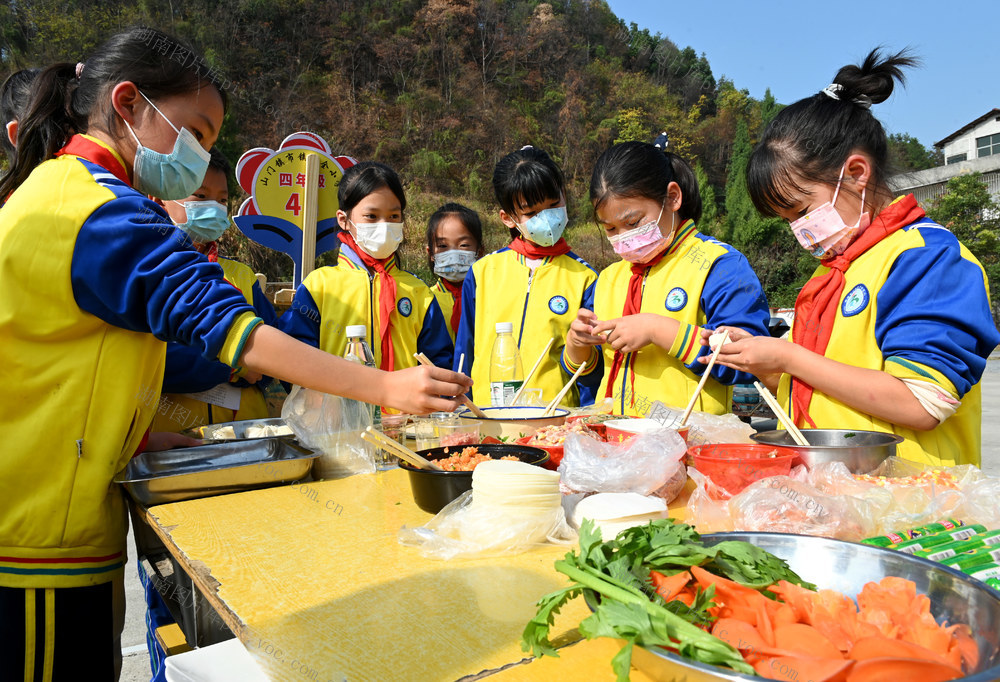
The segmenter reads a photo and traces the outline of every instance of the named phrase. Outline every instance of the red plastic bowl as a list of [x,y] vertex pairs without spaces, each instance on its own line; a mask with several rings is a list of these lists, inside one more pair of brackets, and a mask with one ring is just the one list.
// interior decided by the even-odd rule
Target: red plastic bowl
[[758,444],[710,444],[690,447],[686,453],[693,467],[706,476],[716,485],[734,496],[754,482],[765,478],[789,474],[794,460],[798,457],[795,453],[784,454],[784,449]]
[[[555,471],[558,467],[564,455],[564,445],[552,445],[552,446],[537,444],[533,444],[529,446],[543,450],[549,454],[548,460],[539,465],[544,468]],[[517,445],[527,445],[532,440],[533,436],[525,436],[514,441]]]

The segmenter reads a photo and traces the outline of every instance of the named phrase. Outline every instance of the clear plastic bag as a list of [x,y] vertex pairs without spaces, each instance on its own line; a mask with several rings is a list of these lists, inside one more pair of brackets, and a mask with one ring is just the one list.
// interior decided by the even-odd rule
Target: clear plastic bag
[[280,414],[302,444],[312,449],[321,451],[322,455],[315,460],[312,471],[315,478],[340,478],[361,473],[372,473],[376,471],[374,447],[361,438],[361,433],[372,424],[371,406],[366,403],[301,387],[296,384],[285,401]]
[[873,511],[863,500],[849,496],[833,496],[825,495],[808,483],[788,476],[777,476],[754,482],[728,502],[734,530],[746,531],[778,532],[829,537],[845,540],[858,541],[870,536],[875,522]]
[[[670,502],[684,486],[682,459],[686,451],[684,440],[672,429],[663,429],[637,436],[622,444],[604,443],[588,437],[570,433],[564,444],[564,455],[558,469],[563,487],[571,492],[634,492],[643,495],[656,494]],[[666,494],[674,495],[667,500]]]
[[560,505],[543,515],[520,512],[515,508],[499,508],[495,506],[476,506],[473,502],[473,491],[467,491],[451,502],[423,526],[413,527],[403,526],[398,533],[398,539],[401,544],[418,548],[424,556],[445,560],[455,558],[476,558],[523,553],[533,547],[548,543],[564,545],[575,542],[577,535],[567,522],[564,508]]
[[[690,428],[687,438],[687,442],[689,446],[717,443],[754,443],[751,437],[756,432],[751,425],[744,422],[734,414],[716,415],[700,412],[692,412],[687,423]],[[666,427],[676,428],[680,426],[683,411],[666,406],[661,401],[655,401],[647,414],[647,418],[658,422]]]

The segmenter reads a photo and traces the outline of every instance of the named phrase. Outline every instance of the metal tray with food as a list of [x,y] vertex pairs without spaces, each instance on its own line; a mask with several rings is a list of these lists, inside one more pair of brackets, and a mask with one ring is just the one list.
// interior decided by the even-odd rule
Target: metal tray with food
[[275,437],[294,435],[291,429],[282,418],[268,418],[217,423],[189,428],[181,434],[194,438],[211,441],[225,441]]
[[115,478],[115,482],[121,483],[136,501],[147,506],[236,492],[282,484],[301,479],[309,473],[314,460],[320,454],[302,446],[290,438],[264,438],[260,439],[214,443],[207,445],[156,452],[146,452],[132,459],[123,471]]

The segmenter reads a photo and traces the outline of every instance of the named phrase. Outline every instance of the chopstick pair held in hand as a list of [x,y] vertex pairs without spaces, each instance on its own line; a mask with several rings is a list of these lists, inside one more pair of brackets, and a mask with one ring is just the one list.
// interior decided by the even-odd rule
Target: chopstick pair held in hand
[[[464,394],[459,395],[461,396],[457,396],[465,406],[479,418],[487,418],[487,415]],[[421,365],[434,367],[434,364],[422,353],[415,353],[414,356]],[[464,364],[464,353],[460,359],[460,364]]]

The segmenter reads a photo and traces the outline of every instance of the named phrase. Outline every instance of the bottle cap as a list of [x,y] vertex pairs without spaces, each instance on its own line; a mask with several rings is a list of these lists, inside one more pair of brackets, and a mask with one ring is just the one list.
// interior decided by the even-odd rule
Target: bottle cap
[[346,328],[346,336],[349,338],[357,337],[366,338],[367,329],[365,325],[347,325]]
[[512,333],[513,329],[513,322],[500,322],[495,324],[495,330],[497,334],[504,333]]

